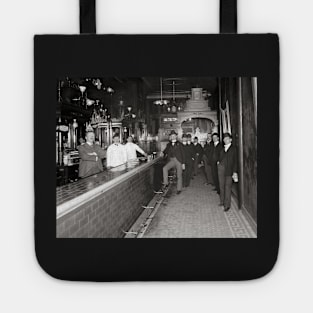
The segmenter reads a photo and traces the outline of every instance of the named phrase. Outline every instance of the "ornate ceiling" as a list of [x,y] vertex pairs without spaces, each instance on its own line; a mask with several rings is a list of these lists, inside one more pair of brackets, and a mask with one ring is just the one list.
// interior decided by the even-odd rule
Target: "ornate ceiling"
[[[213,77],[162,77],[163,85],[163,92],[166,96],[166,94],[172,94],[173,88],[173,81],[175,84],[175,94],[179,95],[180,94],[185,94],[191,92],[191,88],[196,87],[200,87],[207,91],[208,93],[212,94],[215,90],[217,86],[217,78]],[[144,81],[148,95],[160,94],[160,77],[142,77],[143,82]]]

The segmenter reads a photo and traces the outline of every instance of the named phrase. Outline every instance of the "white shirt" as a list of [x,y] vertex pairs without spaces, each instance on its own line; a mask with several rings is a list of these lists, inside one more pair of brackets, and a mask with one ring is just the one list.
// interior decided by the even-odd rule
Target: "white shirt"
[[224,146],[224,148],[225,151],[226,153],[231,145],[231,143]]
[[126,153],[127,157],[127,161],[132,160],[138,159],[137,158],[136,150],[137,151],[141,153],[141,154],[145,155],[145,152],[136,144],[132,142],[127,142],[125,145]]
[[215,141],[217,142],[214,142],[214,146],[216,147],[218,145],[219,141]]
[[117,144],[115,144],[114,143],[110,145],[107,150],[107,167],[115,167],[126,163],[127,161],[127,156],[125,146],[119,143]]

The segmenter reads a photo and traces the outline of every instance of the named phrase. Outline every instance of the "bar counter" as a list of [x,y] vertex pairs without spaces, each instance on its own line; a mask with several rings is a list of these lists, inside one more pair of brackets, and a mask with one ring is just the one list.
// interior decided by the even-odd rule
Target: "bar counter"
[[161,166],[162,160],[159,156],[154,159],[141,163],[134,163],[128,166],[123,165],[110,170],[106,170],[100,173],[67,185],[57,187],[56,192],[56,196],[57,210],[56,214],[57,226],[57,238],[114,238],[123,237],[124,233],[135,221],[143,210],[142,206],[148,204],[154,194],[153,190],[161,186]]

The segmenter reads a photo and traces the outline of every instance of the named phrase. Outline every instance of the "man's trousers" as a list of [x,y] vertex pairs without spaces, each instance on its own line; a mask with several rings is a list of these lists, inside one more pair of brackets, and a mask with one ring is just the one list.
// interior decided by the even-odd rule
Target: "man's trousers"
[[213,184],[212,169],[211,164],[210,166],[209,161],[206,155],[203,156],[203,157],[205,173],[208,185],[209,184]]
[[193,170],[193,163],[192,161],[190,162],[186,162],[185,166],[185,170],[183,172],[183,187],[188,187],[190,184],[192,174]]
[[216,163],[213,163],[211,169],[212,167],[212,172],[213,182],[218,193],[219,192],[220,192],[219,180],[218,171],[218,167]]
[[231,199],[232,181],[232,177],[230,176],[225,176],[225,168],[223,165],[219,164],[218,165],[218,172],[220,191],[220,198],[221,204],[223,204],[225,208],[230,208],[231,206]]
[[182,163],[181,163],[175,158],[170,158],[170,160],[163,168],[163,183],[166,185],[168,185],[168,173],[170,169],[175,168],[176,168],[177,182],[177,191],[181,191],[182,189]]
[[198,173],[199,166],[201,159],[200,161],[200,156],[196,154],[195,156],[194,165],[193,174],[195,177]]

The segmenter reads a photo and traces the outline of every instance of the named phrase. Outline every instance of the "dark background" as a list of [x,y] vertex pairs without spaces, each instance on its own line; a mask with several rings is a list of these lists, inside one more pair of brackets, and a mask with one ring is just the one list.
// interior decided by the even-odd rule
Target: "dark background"
[[[98,35],[58,36],[48,35],[35,37],[35,191],[35,230],[36,252],[39,263],[50,275],[60,279],[105,281],[128,280],[239,280],[256,278],[265,275],[273,266],[277,257],[279,238],[279,58],[278,39],[276,35],[133,35]],[[56,239],[55,166],[55,115],[57,79],[63,76],[79,77],[114,76],[195,76],[258,77],[258,185],[258,239],[144,239],[140,240],[108,239]],[[175,57],[170,58],[166,52],[175,51]]]

